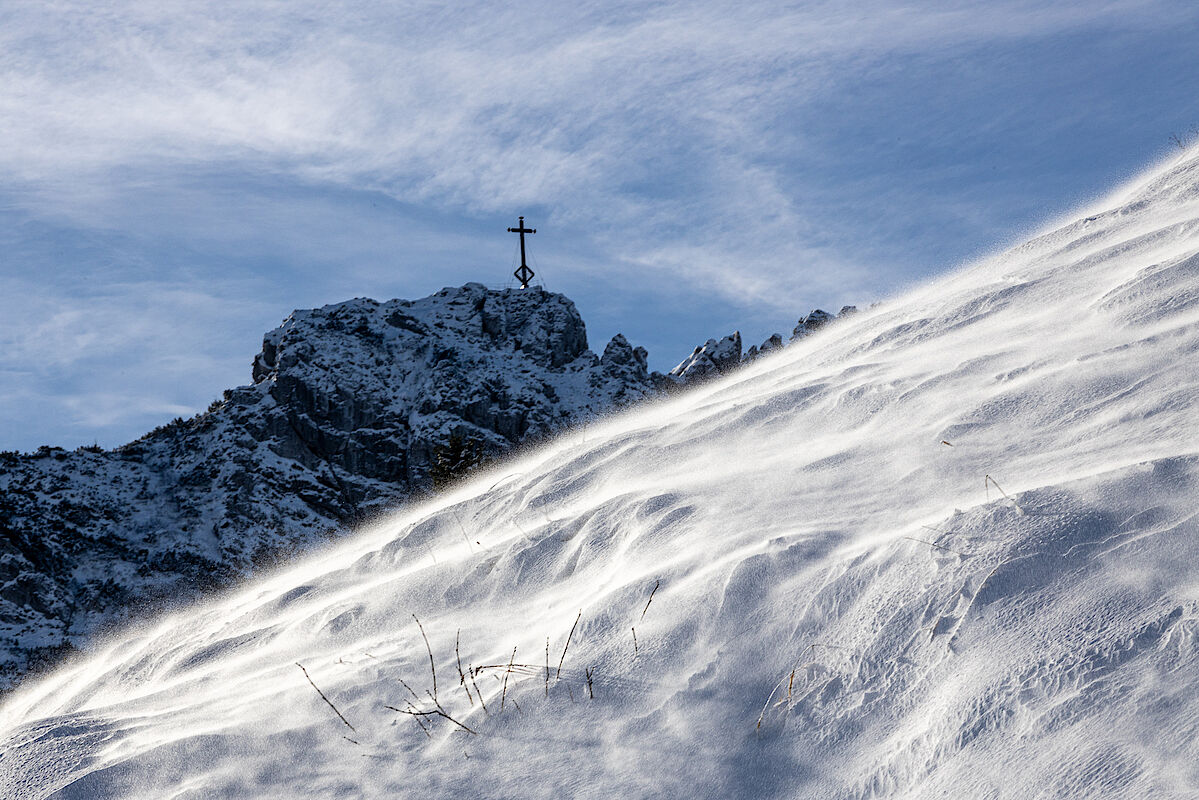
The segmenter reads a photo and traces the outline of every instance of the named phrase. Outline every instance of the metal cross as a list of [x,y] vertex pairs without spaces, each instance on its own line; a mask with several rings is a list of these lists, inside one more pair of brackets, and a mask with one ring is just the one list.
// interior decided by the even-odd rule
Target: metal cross
[[506,231],[520,234],[521,264],[519,268],[514,272],[514,276],[521,282],[521,288],[526,289],[529,285],[529,281],[533,278],[535,273],[530,269],[526,263],[525,234],[536,234],[536,229],[524,228],[524,217],[520,215],[519,220],[518,227],[514,228],[509,227]]

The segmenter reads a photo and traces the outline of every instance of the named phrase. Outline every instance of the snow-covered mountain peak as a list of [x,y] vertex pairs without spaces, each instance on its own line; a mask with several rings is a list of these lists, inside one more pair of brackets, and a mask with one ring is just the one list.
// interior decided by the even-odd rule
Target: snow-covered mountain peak
[[263,566],[315,546],[336,531],[450,479],[488,458],[659,393],[646,367],[645,352],[618,335],[599,358],[589,350],[584,323],[569,298],[542,290],[490,290],[480,284],[468,284],[413,301],[357,299],[294,313],[266,335],[252,368],[253,384],[229,390],[206,413],[167,425],[115,451],[46,449],[35,454],[3,454],[0,476],[0,690],[38,662],[53,662],[101,628],[170,602],[229,585]]
[[[263,351],[256,359],[253,380],[275,379],[281,367],[284,372],[301,367],[335,373],[339,381],[349,376],[364,382],[377,378],[378,359],[362,359],[364,348],[377,348],[398,362],[397,369],[421,357],[431,341],[444,351],[459,347],[467,357],[480,353],[504,354],[542,368],[561,369],[588,353],[586,328],[573,303],[564,296],[535,287],[525,290],[491,290],[475,282],[413,301],[399,299],[381,303],[364,297],[315,309],[294,311],[279,327],[265,335]],[[589,357],[580,367],[593,365],[594,359]]]

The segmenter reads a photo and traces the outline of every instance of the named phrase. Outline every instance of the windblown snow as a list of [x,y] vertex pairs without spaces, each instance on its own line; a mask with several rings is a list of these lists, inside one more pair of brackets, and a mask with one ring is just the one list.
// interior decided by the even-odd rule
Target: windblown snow
[[1136,181],[1094,213],[870,311],[863,311],[703,387],[581,429],[429,503],[408,507],[339,545],[223,598],[118,635],[92,654],[14,692],[1,711],[0,796],[25,798],[470,797],[1184,798],[1199,792],[1199,160],[1194,151]]

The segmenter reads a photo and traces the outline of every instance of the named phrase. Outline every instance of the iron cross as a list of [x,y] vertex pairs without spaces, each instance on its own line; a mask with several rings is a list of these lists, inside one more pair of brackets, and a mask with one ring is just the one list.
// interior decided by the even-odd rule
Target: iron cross
[[514,276],[521,282],[521,288],[526,289],[529,285],[529,281],[533,278],[535,273],[528,267],[526,261],[525,234],[536,234],[536,229],[524,228],[524,217],[520,215],[519,220],[518,227],[514,228],[509,227],[506,231],[520,234],[521,264],[519,268],[514,272]]

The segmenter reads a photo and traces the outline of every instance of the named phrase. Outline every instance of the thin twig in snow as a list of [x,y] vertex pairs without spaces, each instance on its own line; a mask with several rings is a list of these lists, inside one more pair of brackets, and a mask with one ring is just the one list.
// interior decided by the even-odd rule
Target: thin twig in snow
[[659,587],[660,583],[660,579],[658,579],[655,584],[654,588],[652,589],[640,619],[643,619],[649,607],[652,602],[653,597]]
[[478,735],[477,732],[455,719],[447,713],[439,705],[436,709],[422,710],[411,708],[408,710],[401,709],[388,705],[384,705],[385,708],[416,718],[435,716],[439,716],[453,723],[465,731],[474,735]]
[[397,677],[398,680],[417,702],[421,702],[418,694],[404,681],[402,677]]
[[904,536],[900,538],[912,541],[926,544],[938,549],[964,556],[969,555],[960,551],[945,547],[934,542],[907,536]]
[[472,706],[473,706],[473,698],[468,686],[466,684],[465,674],[463,673],[459,650],[460,628],[456,635],[455,652],[457,667],[460,677],[460,685],[465,691]]
[[511,671],[517,649],[515,646],[507,669],[504,674],[502,695],[501,700],[501,712],[504,708],[506,699],[506,693],[508,681],[508,677]]
[[489,712],[486,706],[483,694],[479,689],[475,680],[475,673],[472,668],[468,664],[468,670],[471,674],[471,682],[475,689],[476,693],[480,699],[480,703],[486,715],[489,716]]
[[1024,514],[1023,510],[1018,503],[1003,490],[995,480],[988,474],[986,474],[984,483],[987,494],[987,499],[989,503],[989,489],[990,485],[994,485],[997,490],[1007,499],[1012,502],[1018,512]]
[[499,485],[504,482],[512,478],[517,477],[524,473],[512,473],[505,476],[494,483],[487,491],[489,492],[495,489]]
[[555,680],[560,680],[561,669],[573,634],[581,617],[581,609],[570,631],[557,669]]
[[412,614],[421,632],[427,647],[430,663],[432,675],[433,689],[433,695],[436,699],[437,693],[437,681],[434,660],[430,645],[422,625],[416,615]]
[[316,685],[311,678],[302,664],[296,661],[296,664],[302,671],[308,681],[321,697],[337,715],[341,721],[353,731],[357,732],[353,725],[348,721],[328,698]]
[[[772,707],[771,703],[775,694],[786,681],[788,685],[788,702],[793,689],[794,675],[798,665],[775,685],[762,708],[756,724],[756,731],[760,731],[767,711]],[[855,652],[851,648],[817,642],[812,642],[802,652],[808,652],[814,654],[814,648],[818,646],[829,649],[843,650],[851,653]],[[785,701],[780,701],[776,706],[781,704]]]
[[465,540],[468,545],[468,549],[473,555],[473,549],[466,531],[459,518],[456,510],[452,509],[450,510],[455,519]]

